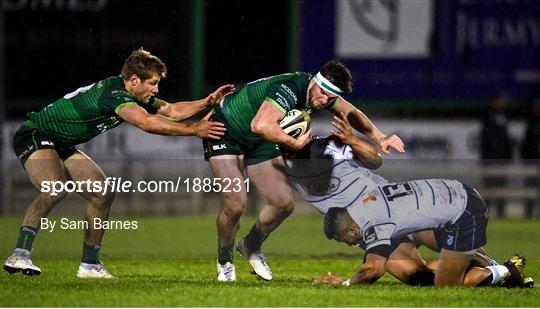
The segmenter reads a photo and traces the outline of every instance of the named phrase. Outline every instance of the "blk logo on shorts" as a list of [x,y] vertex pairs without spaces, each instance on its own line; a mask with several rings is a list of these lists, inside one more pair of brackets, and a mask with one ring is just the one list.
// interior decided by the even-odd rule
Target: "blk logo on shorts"
[[219,150],[226,149],[226,145],[225,144],[221,144],[219,145],[213,145],[212,148],[215,152],[215,150]]

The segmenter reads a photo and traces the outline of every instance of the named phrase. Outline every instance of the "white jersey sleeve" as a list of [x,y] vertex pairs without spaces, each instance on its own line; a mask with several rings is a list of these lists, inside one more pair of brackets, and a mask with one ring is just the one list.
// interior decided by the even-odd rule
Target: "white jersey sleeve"
[[356,202],[371,185],[388,183],[385,179],[371,172],[354,154],[351,147],[334,140],[315,137],[310,147],[309,158],[299,159],[286,159],[285,164],[290,183],[308,203],[323,215],[332,207],[347,207]]

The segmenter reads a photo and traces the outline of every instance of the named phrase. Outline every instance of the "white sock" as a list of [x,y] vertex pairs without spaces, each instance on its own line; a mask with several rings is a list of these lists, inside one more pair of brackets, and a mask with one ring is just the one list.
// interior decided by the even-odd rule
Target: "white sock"
[[496,284],[502,280],[510,276],[510,273],[507,267],[501,265],[498,265],[494,266],[487,266],[486,268],[490,270],[492,274],[493,279],[491,285],[495,285]]
[[493,266],[499,265],[495,260],[488,256],[478,252],[474,253],[484,259]]

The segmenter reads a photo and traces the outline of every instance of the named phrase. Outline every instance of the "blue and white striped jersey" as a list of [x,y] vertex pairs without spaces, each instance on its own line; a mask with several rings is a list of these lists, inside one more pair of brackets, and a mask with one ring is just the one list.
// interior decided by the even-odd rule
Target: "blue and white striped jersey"
[[453,223],[463,214],[467,201],[467,195],[461,183],[455,180],[435,179],[415,180],[399,183],[392,183],[373,173],[354,154],[349,146],[334,140],[316,137],[310,148],[309,159],[286,159],[285,162],[290,182],[307,202],[324,215],[331,207],[346,207],[353,220],[360,226],[367,249],[384,244],[390,245],[390,238],[403,236],[419,230],[441,227]]

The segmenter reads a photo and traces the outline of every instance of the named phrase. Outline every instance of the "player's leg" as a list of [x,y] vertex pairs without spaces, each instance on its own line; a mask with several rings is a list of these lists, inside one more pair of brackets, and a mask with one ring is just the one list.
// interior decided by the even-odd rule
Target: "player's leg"
[[247,202],[247,194],[245,186],[243,182],[244,178],[238,155],[221,155],[209,158],[210,167],[215,178],[220,178],[225,186],[225,180],[241,179],[241,190],[234,192],[236,190],[222,191],[220,194],[224,202],[223,207],[216,220],[218,236],[218,281],[235,281],[236,276],[233,264],[233,250],[235,237],[237,232],[240,227],[240,219],[245,209]]
[[81,192],[77,192],[88,201],[85,210],[85,216],[84,220],[88,223],[88,228],[84,232],[83,253],[77,277],[109,278],[113,277],[103,266],[99,259],[99,255],[102,239],[105,231],[102,227],[102,223],[108,220],[111,205],[114,199],[114,192],[107,186],[106,177],[101,169],[85,154],[78,150],[63,162],[68,175],[75,183],[82,182],[100,183],[103,190],[99,192],[93,192],[93,186],[80,186]]
[[[251,180],[257,187],[267,203],[260,211],[256,226],[263,235],[267,236],[279,226],[294,210],[294,205],[292,197],[292,191],[288,183],[284,170],[284,163],[282,157],[276,157],[272,159],[255,165],[248,165],[248,174]],[[258,250],[263,243],[254,242],[252,247],[247,246],[252,250]]]
[[451,251],[446,249],[442,249],[441,252],[438,265],[435,274],[435,286],[456,286],[463,285],[465,273],[469,265],[472,258],[472,253],[455,251]]
[[426,262],[421,257],[413,242],[408,242],[401,242],[395,250],[393,250],[388,259],[386,266],[386,271],[393,275],[397,279],[409,285],[433,285],[434,281],[434,273],[431,269],[427,267]]
[[10,273],[20,271],[26,275],[33,275],[40,274],[41,270],[37,266],[33,265],[30,256],[32,249],[33,241],[36,236],[41,224],[41,219],[46,217],[57,203],[65,197],[67,193],[63,190],[56,192],[41,192],[42,182],[46,181],[52,186],[53,182],[65,183],[66,179],[62,162],[57,152],[52,149],[40,149],[33,152],[24,163],[27,174],[31,182],[37,189],[40,193],[34,198],[28,207],[23,220],[14,252],[8,259],[4,265],[4,269]]
[[248,165],[248,174],[252,183],[257,187],[267,203],[260,211],[257,221],[246,236],[238,242],[237,248],[241,254],[247,257],[255,273],[261,278],[265,280],[272,280],[272,273],[266,262],[265,258],[261,251],[262,244],[273,231],[292,213],[294,206],[292,199],[292,192],[287,182],[286,176],[283,171],[284,167],[283,159],[278,156],[257,164]]

